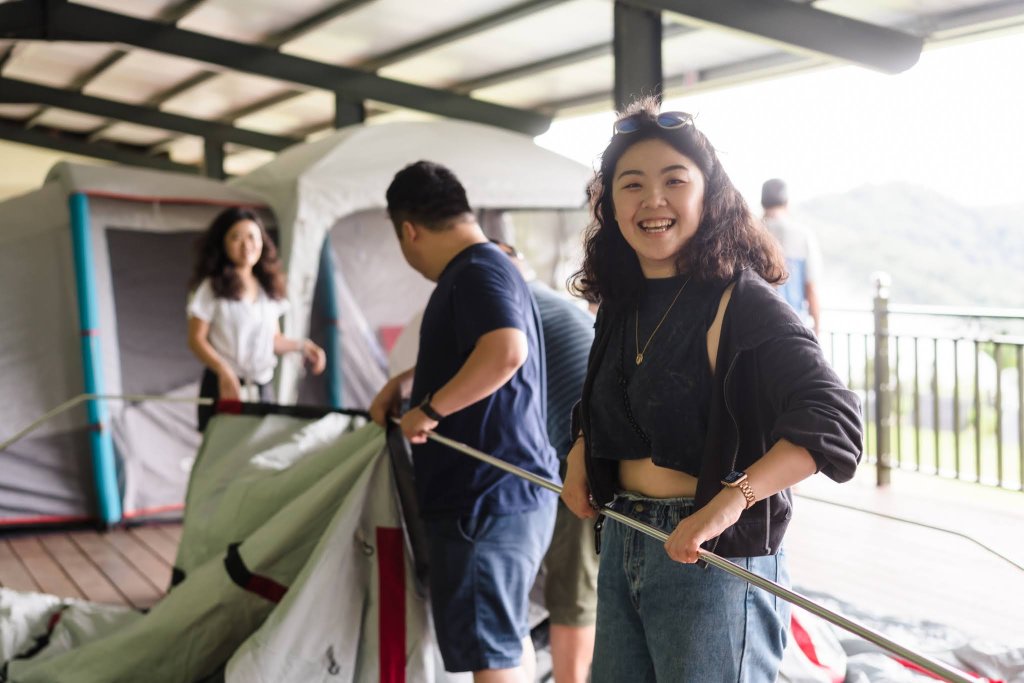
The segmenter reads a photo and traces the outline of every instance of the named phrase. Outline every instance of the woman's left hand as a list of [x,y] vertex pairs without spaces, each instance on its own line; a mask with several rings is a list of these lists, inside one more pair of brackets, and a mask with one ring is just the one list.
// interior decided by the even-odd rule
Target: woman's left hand
[[302,345],[302,350],[304,361],[314,375],[318,375],[322,373],[326,366],[326,356],[324,350],[312,341],[307,338]]
[[745,508],[746,502],[742,493],[736,488],[725,488],[705,506],[682,520],[673,531],[665,545],[667,553],[673,560],[683,563],[695,563],[699,558],[698,550],[703,543],[717,536],[737,521]]

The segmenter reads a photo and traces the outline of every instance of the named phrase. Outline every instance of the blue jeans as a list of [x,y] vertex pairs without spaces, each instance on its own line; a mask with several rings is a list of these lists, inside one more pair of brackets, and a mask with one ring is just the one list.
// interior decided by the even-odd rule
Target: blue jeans
[[[776,680],[786,640],[790,609],[788,603],[715,567],[677,563],[669,558],[661,542],[608,518],[603,530],[598,589],[597,633],[591,683],[651,682],[676,683],[770,683]],[[693,509],[693,499],[652,499],[620,493],[612,504],[615,510],[670,533]],[[782,552],[775,556],[727,558],[744,568],[786,586],[790,583]]]

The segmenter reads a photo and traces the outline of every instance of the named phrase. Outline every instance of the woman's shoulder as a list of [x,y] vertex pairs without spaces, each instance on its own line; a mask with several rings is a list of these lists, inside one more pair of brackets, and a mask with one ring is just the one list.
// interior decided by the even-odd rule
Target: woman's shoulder
[[734,278],[730,284],[733,290],[733,297],[738,304],[751,307],[765,307],[777,313],[785,312],[792,313],[792,308],[778,295],[776,287],[768,282],[751,269],[743,269]]
[[199,284],[190,294],[188,299],[187,310],[189,315],[209,322],[214,318],[217,307],[217,298],[213,289],[212,284],[209,278],[205,278]]
[[206,277],[201,280],[190,293],[190,299],[194,301],[211,301],[216,299],[217,297],[213,287],[212,281],[210,277]]
[[745,340],[747,344],[755,344],[759,341],[772,336],[796,334],[813,336],[790,305],[779,295],[774,286],[749,269],[744,269],[733,280],[729,290],[730,294],[726,313],[734,336]]

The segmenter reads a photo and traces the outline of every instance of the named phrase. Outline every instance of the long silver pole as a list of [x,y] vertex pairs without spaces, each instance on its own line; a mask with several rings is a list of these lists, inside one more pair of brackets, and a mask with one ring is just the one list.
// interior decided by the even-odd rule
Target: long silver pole
[[[979,679],[916,652],[859,623],[830,610],[795,592],[770,580],[750,572],[711,552],[699,548],[700,559],[802,608],[831,623],[915,664],[946,681],[953,683],[979,683]],[[537,485],[560,494],[563,488],[555,483],[460,442],[430,431],[428,438],[529,481]],[[605,507],[600,512],[617,521],[663,542],[668,540],[669,534]]]

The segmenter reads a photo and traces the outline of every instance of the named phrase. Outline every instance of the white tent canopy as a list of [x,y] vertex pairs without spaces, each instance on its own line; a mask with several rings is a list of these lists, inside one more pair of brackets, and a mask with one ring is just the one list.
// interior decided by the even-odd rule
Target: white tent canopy
[[[403,322],[426,301],[430,286],[401,262],[396,239],[384,216],[386,190],[397,170],[420,159],[448,166],[464,184],[471,204],[478,209],[513,210],[577,210],[585,203],[585,188],[592,171],[583,165],[542,148],[528,136],[474,123],[445,120],[350,126],[317,141],[288,148],[269,163],[237,181],[236,186],[260,196],[273,209],[278,219],[283,252],[286,258],[292,307],[286,318],[286,333],[300,335],[310,330],[310,317],[324,239],[340,222],[348,220],[334,241],[335,258],[344,274],[337,296],[344,308],[346,298],[354,298],[361,310],[367,309],[366,295],[387,296],[405,306]],[[384,290],[350,279],[353,271],[384,273],[393,281]],[[289,387],[297,368],[283,363],[281,387]],[[375,333],[382,324],[371,318],[368,328]],[[363,314],[345,308],[345,318]],[[282,388],[279,399],[294,399]],[[355,232],[365,233],[363,239],[356,239]],[[367,365],[370,357],[381,354],[367,352]]]

